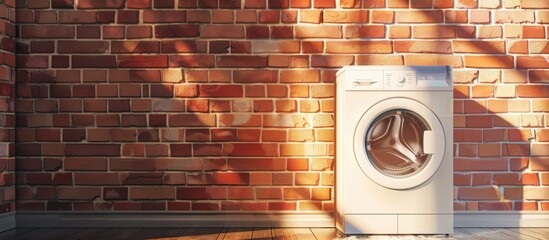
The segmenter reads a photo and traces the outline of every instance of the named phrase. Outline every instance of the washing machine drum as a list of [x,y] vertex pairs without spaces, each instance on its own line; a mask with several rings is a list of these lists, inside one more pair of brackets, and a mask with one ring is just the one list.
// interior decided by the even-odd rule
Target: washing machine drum
[[423,143],[424,135],[425,131],[431,130],[423,119],[415,113],[411,111],[403,109],[397,109],[385,112],[374,121],[368,130],[366,136],[366,148],[367,156],[375,167],[381,172],[389,176],[402,177],[416,173],[424,167],[432,155],[425,153]]
[[441,124],[435,114],[425,106],[417,101],[401,98],[394,98],[377,103],[366,112],[361,119],[355,133],[355,151],[356,159],[365,174],[378,184],[388,188],[399,189],[405,189],[417,186],[429,179],[438,169],[443,159],[445,148],[445,135]]

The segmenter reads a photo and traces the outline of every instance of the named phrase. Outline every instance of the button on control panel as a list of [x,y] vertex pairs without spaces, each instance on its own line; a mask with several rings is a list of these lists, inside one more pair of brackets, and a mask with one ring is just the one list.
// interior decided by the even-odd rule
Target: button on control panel
[[414,87],[414,72],[412,71],[385,71],[384,78],[384,89],[413,89]]

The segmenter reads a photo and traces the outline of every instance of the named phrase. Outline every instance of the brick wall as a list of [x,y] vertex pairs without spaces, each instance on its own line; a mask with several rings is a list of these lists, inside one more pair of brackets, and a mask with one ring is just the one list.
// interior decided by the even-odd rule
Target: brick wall
[[15,1],[3,0],[0,3],[0,213],[11,212],[15,210],[15,160],[14,156],[15,136],[15,117],[14,113],[15,101],[14,102],[15,94],[15,36]]
[[17,58],[17,206],[19,211],[30,210],[320,210],[333,210],[334,92],[335,72],[344,65],[449,65],[455,68],[455,210],[549,210],[549,84],[549,63],[542,54],[548,53],[546,24],[549,20],[549,0],[535,0],[255,0],[17,0],[18,35]]

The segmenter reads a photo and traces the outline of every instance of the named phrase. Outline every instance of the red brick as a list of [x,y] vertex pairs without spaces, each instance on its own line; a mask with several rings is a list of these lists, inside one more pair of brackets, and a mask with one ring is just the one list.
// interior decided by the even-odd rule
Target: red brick
[[372,22],[373,23],[393,23],[394,21],[394,11],[372,11],[372,16],[371,14]]
[[228,0],[224,1],[220,1],[219,3],[219,7],[221,8],[236,9],[240,9],[241,7],[241,1],[237,0]]
[[104,55],[88,56],[80,55],[75,55],[73,56],[72,57],[72,67],[79,68],[113,68],[117,66],[116,56]]
[[[280,22],[280,12],[278,11],[273,10],[269,10],[267,11],[259,11],[259,22],[262,23],[276,23]],[[254,16],[256,15],[254,11]]]
[[199,95],[202,97],[239,97],[243,96],[243,91],[242,86],[232,85],[200,85],[199,88]]
[[235,70],[233,73],[234,82],[239,83],[276,83],[278,80],[278,71],[268,70]]
[[171,55],[169,59],[169,66],[172,67],[213,67],[215,64],[215,60],[214,56],[208,55]]
[[171,187],[132,187],[130,190],[130,199],[135,200],[156,200],[171,199],[175,199],[175,188]]
[[285,160],[281,158],[229,158],[228,161],[228,170],[234,170],[238,171],[249,170],[255,171],[253,170],[279,171],[283,171],[285,168]]
[[337,41],[327,41],[326,44],[326,52],[329,53],[391,53],[392,49],[391,42],[387,41],[347,41],[343,42]]
[[255,11],[251,10],[240,10],[236,12],[236,22],[239,23],[255,23],[257,20],[257,16]]
[[212,23],[233,23],[234,21],[234,16],[233,12],[224,10],[212,10]]
[[127,8],[131,8],[144,9],[151,8],[151,4],[152,0],[127,0],[126,2],[126,6]]
[[65,152],[66,156],[120,156],[120,145],[116,144],[67,144]]
[[468,19],[466,10],[446,10],[444,13],[446,23],[467,23]]
[[124,38],[125,34],[125,28],[120,26],[103,26],[103,37],[106,39],[120,39]]
[[232,25],[234,26],[216,25],[205,25],[207,26],[202,26],[202,28],[200,31],[200,37],[203,38],[243,38],[244,36],[244,29],[242,26]]
[[342,38],[342,30],[340,26],[297,26],[296,29],[296,38]]
[[259,68],[267,66],[267,57],[263,56],[218,56],[216,60],[218,68],[219,67],[232,67],[236,68],[243,67],[255,68]]
[[419,25],[413,27],[413,34],[414,38],[434,39],[449,38],[456,38],[456,26],[450,25]]
[[114,185],[118,185],[120,184],[119,177],[118,173],[75,173],[74,176],[74,180],[76,185],[90,185],[101,186]]
[[[511,56],[464,56],[464,60],[465,64],[466,67],[481,68],[514,68],[514,58]],[[519,59],[517,59],[517,68],[519,65]]]
[[295,202],[269,202],[269,210],[274,210],[278,211],[285,210],[293,210],[293,211],[297,210]]
[[504,173],[500,174],[494,174],[493,179],[493,184],[498,185],[539,185],[539,181],[538,174],[532,173],[519,174],[511,173],[502,174]]
[[311,59],[311,66],[314,67],[325,67],[336,68],[354,64],[354,57],[352,56],[327,55],[326,56],[322,55],[323,56],[317,55],[313,55]]
[[56,189],[56,191],[57,199],[62,200],[93,200],[96,198],[100,197],[101,193],[101,189],[98,187],[60,187]]
[[199,211],[218,211],[219,209],[219,204],[216,202],[212,203],[204,202],[193,202],[192,205],[192,210]]
[[[363,8],[384,8],[385,6],[385,0],[364,0],[363,3]],[[393,1],[394,0],[389,1],[389,2]],[[388,3],[390,4],[392,3]]]
[[111,52],[114,53],[159,53],[160,51],[159,43],[155,41],[113,41],[111,44]]
[[404,57],[404,61],[406,65],[444,65],[456,67],[456,68],[463,67],[463,65],[461,57],[453,55],[407,55],[405,56]]
[[488,187],[478,188],[465,188],[463,187],[459,189],[458,198],[458,199],[463,200],[498,200],[501,194],[497,188]]
[[198,37],[199,35],[199,27],[196,25],[180,24],[182,25],[159,25],[155,26],[155,37],[160,38],[170,38],[191,37]]
[[478,0],[457,0],[456,7],[461,8],[476,8],[478,5]]
[[284,188],[283,191],[283,195],[285,200],[306,200],[311,199],[311,190],[308,188],[303,188],[299,187],[301,188]]
[[125,5],[123,0],[105,0],[101,1],[87,0],[83,0],[78,2],[78,8],[88,9],[105,8],[121,8]]
[[237,188],[231,187],[233,188],[229,188],[228,194],[228,198],[230,199],[239,200],[250,200],[254,199],[254,188],[248,187],[241,187]]
[[140,159],[120,158],[111,158],[109,162],[109,166],[111,170],[118,171],[122,170],[139,171],[146,171],[155,170],[155,164],[154,159]]
[[439,10],[411,10],[409,11],[397,11],[396,14],[396,22],[399,23],[439,23],[443,22],[443,11]]
[[117,18],[117,23],[128,23],[126,24],[138,23],[139,21],[139,13],[140,12],[131,10],[129,11],[118,11]]
[[213,176],[213,180],[215,184],[222,185],[248,185],[249,183],[249,174],[247,173],[231,173],[215,172]]
[[534,171],[545,171],[549,170],[549,158],[545,157],[533,157],[535,158],[531,158],[530,165],[530,169]]
[[209,11],[201,10],[197,10],[195,11],[187,11],[186,17],[188,23],[209,23],[211,20],[211,15]]
[[540,8],[541,9],[548,8],[549,6],[549,2],[545,1],[547,0],[533,1],[523,1],[525,0],[521,1],[521,8],[532,9],[536,9]]
[[369,12],[364,10],[324,10],[323,15],[323,22],[328,23],[365,23],[369,22]]
[[175,7],[175,3],[174,0],[155,0],[154,3],[154,8],[173,8]]
[[244,4],[244,8],[249,9],[262,9],[266,8],[266,1],[262,0],[246,0]]
[[469,159],[459,158],[454,161],[454,167],[455,171],[508,171],[508,159]]
[[316,186],[319,184],[320,178],[319,174],[317,173],[296,173],[295,180],[295,184],[299,186],[302,185]]
[[335,0],[313,0],[313,7],[316,8],[335,8],[336,6]]
[[545,98],[549,97],[549,86],[537,85],[520,85],[518,86],[517,87],[517,95],[518,97],[539,98]]
[[51,0],[52,8],[71,8],[71,10],[74,6],[74,0]]
[[165,55],[147,56],[121,55],[119,55],[117,60],[118,64],[118,67],[127,68],[151,68],[149,67],[156,68],[168,67],[168,56]]
[[128,26],[126,30],[126,37],[129,39],[149,38],[150,38],[153,36],[152,31],[152,27],[150,26]]
[[266,26],[247,26],[246,29],[246,38],[268,38],[269,36],[269,28]]
[[516,61],[517,61],[517,68],[522,68],[526,69],[537,68],[543,69],[549,67],[549,62],[544,57],[540,56],[534,56],[530,57],[526,56],[525,57],[519,56]]
[[341,0],[339,1],[340,5],[339,6],[343,8],[361,8],[362,1],[360,0]]
[[289,0],[269,0],[268,3],[268,8],[271,9],[278,9],[289,8]]
[[506,50],[505,49],[505,43],[502,41],[454,41],[454,52],[459,53],[481,53],[490,54],[488,53],[497,54],[504,54]]
[[278,156],[278,148],[277,144],[266,144],[268,143],[263,144],[241,143],[235,143],[231,144],[225,144],[224,149],[223,148],[224,153],[230,156]]
[[451,43],[444,41],[394,41],[395,52],[403,52],[424,53],[451,53]]
[[364,26],[353,25],[349,26],[345,26],[345,38],[384,38],[385,34],[385,27],[376,25],[370,26]]

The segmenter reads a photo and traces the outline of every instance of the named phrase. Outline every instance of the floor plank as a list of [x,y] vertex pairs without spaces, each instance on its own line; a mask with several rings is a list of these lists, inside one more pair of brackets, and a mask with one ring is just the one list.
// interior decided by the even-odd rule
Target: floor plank
[[40,239],[45,240],[46,240],[53,239],[51,240],[58,239],[65,239],[69,236],[77,232],[81,231],[82,230],[78,228],[56,228],[47,232],[40,237]]
[[12,230],[5,231],[0,233],[0,239],[15,239],[17,235],[17,229],[10,229]]
[[158,238],[155,239],[157,240],[176,240],[180,237],[184,235],[182,234],[188,229],[186,228],[170,228],[163,234],[165,235]]
[[274,228],[272,229],[273,235],[273,239],[278,240],[295,240],[297,239],[292,230],[288,228]]
[[[170,229],[166,228],[140,228],[140,230],[139,230],[129,237],[127,238],[130,239],[153,239],[163,237],[165,232],[166,232]],[[102,239],[109,239],[108,235],[107,237]]]
[[266,240],[273,239],[273,236],[271,228],[254,228],[252,234],[252,239],[257,240]]
[[110,236],[111,238],[109,239],[118,240],[129,239],[129,237],[133,235],[139,231],[141,229],[139,228],[116,228],[115,231],[116,231],[116,235],[112,235]]
[[310,228],[293,228],[294,234],[298,240],[314,240],[316,239],[314,234],[313,233]]
[[231,240],[237,240],[248,239],[252,239],[253,229],[254,228],[229,228],[226,232],[224,238],[222,239]]
[[501,232],[510,236],[518,240],[539,240],[539,238],[533,237],[525,234],[521,234],[521,233],[517,231],[513,231],[512,229],[506,228],[495,228],[497,229]]
[[497,229],[487,228],[464,228],[463,230],[468,233],[472,234],[472,235],[481,239],[491,239],[510,240],[514,240],[515,238],[499,231]]
[[93,235],[94,236],[103,232],[110,228],[80,228],[81,231],[76,232],[73,234],[68,236],[67,239],[75,240],[84,239],[93,239]]
[[35,230],[29,231],[21,235],[18,235],[17,238],[18,240],[20,239],[24,240],[29,239],[42,239],[43,236],[49,232],[53,231],[55,229],[51,228],[36,228]]
[[321,240],[330,240],[339,238],[343,238],[346,237],[334,228],[311,228],[311,230],[316,238],[316,239]]
[[523,235],[539,239],[547,239],[547,235],[540,233],[534,230],[536,228],[508,228],[511,230],[517,232],[521,234],[521,236]]
[[182,232],[178,238],[175,239],[179,240],[217,240],[219,236],[225,232],[227,230],[224,228],[189,228]]
[[453,238],[461,240],[476,240],[481,239],[473,235],[468,232],[463,230],[463,228],[454,228],[454,233],[452,236]]

